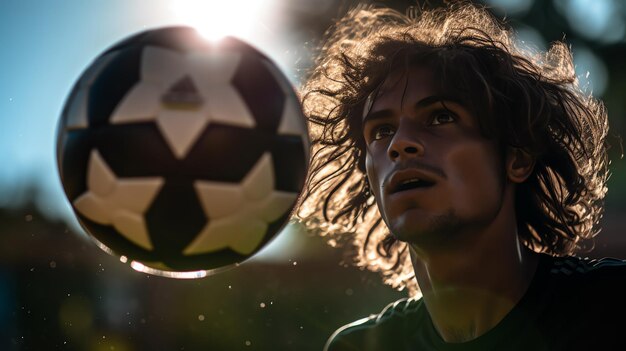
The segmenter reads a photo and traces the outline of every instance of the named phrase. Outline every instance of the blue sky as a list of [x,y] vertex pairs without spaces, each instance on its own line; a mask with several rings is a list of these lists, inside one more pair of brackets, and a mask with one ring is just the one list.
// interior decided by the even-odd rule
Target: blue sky
[[142,24],[132,19],[133,11],[122,11],[119,1],[58,1],[6,0],[0,3],[0,45],[3,49],[0,64],[0,76],[3,82],[0,86],[0,158],[5,166],[0,168],[0,188],[3,194],[0,204],[9,206],[18,204],[17,197],[21,188],[33,181],[41,186],[40,204],[46,212],[54,216],[67,216],[68,208],[65,204],[58,179],[54,155],[56,123],[69,90],[80,73],[101,50],[130,31],[140,28]]

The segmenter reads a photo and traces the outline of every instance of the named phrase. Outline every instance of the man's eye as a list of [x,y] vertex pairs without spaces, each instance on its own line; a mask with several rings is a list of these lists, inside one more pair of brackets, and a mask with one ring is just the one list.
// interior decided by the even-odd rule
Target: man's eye
[[375,140],[379,140],[389,136],[392,136],[394,134],[394,130],[392,126],[388,125],[383,125],[376,127],[372,132],[372,138]]
[[455,121],[455,116],[451,113],[446,111],[442,111],[435,114],[434,115],[431,124],[432,125],[439,125],[447,123],[451,123]]

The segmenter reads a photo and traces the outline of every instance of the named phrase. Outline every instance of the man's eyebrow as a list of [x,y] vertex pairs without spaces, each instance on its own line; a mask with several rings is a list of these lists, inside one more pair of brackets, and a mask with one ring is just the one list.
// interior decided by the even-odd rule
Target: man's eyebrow
[[429,96],[422,99],[416,103],[414,108],[415,110],[429,107],[432,105],[439,103],[443,104],[445,108],[445,102],[447,102],[460,103],[458,99],[449,96],[433,95]]
[[[445,102],[450,102],[454,103],[461,104],[460,99],[449,96],[435,95],[431,95],[420,100],[415,104],[414,109],[415,110],[427,108],[435,104],[441,103],[445,106]],[[366,114],[363,118],[363,124],[372,120],[388,118],[393,114],[393,110],[389,109],[385,109],[374,112]]]
[[375,112],[369,113],[364,116],[362,122],[364,124],[371,121],[379,119],[384,119],[389,117],[393,114],[393,110],[389,109],[383,109],[385,110],[380,110]]

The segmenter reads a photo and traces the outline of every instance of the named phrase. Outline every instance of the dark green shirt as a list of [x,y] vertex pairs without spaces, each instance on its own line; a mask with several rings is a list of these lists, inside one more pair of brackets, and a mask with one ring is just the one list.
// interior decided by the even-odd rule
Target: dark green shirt
[[525,295],[500,323],[486,333],[471,341],[460,343],[445,343],[435,329],[422,299],[402,299],[389,305],[379,314],[373,315],[342,327],[331,336],[326,347],[327,351],[422,350],[462,351],[471,350],[626,350],[626,261],[610,258],[596,260],[574,257],[557,258],[542,254],[537,270]]

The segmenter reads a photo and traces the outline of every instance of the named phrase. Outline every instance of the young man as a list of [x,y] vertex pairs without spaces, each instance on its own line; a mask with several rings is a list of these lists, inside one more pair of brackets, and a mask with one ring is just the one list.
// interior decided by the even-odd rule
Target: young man
[[603,104],[579,88],[569,48],[558,42],[545,54],[526,52],[517,47],[511,32],[485,9],[465,4],[405,16],[389,9],[357,8],[336,24],[320,54],[318,63],[303,91],[303,105],[312,127],[314,154],[306,197],[300,212],[303,222],[329,239],[331,244],[350,243],[356,250],[357,264],[382,273],[386,282],[397,288],[407,288],[411,297],[391,304],[378,314],[344,326],[331,336],[325,350],[523,350],[626,349],[624,316],[626,312],[626,264],[616,259],[591,260],[574,256],[590,246],[602,213],[608,173],[606,134],[609,126]]

